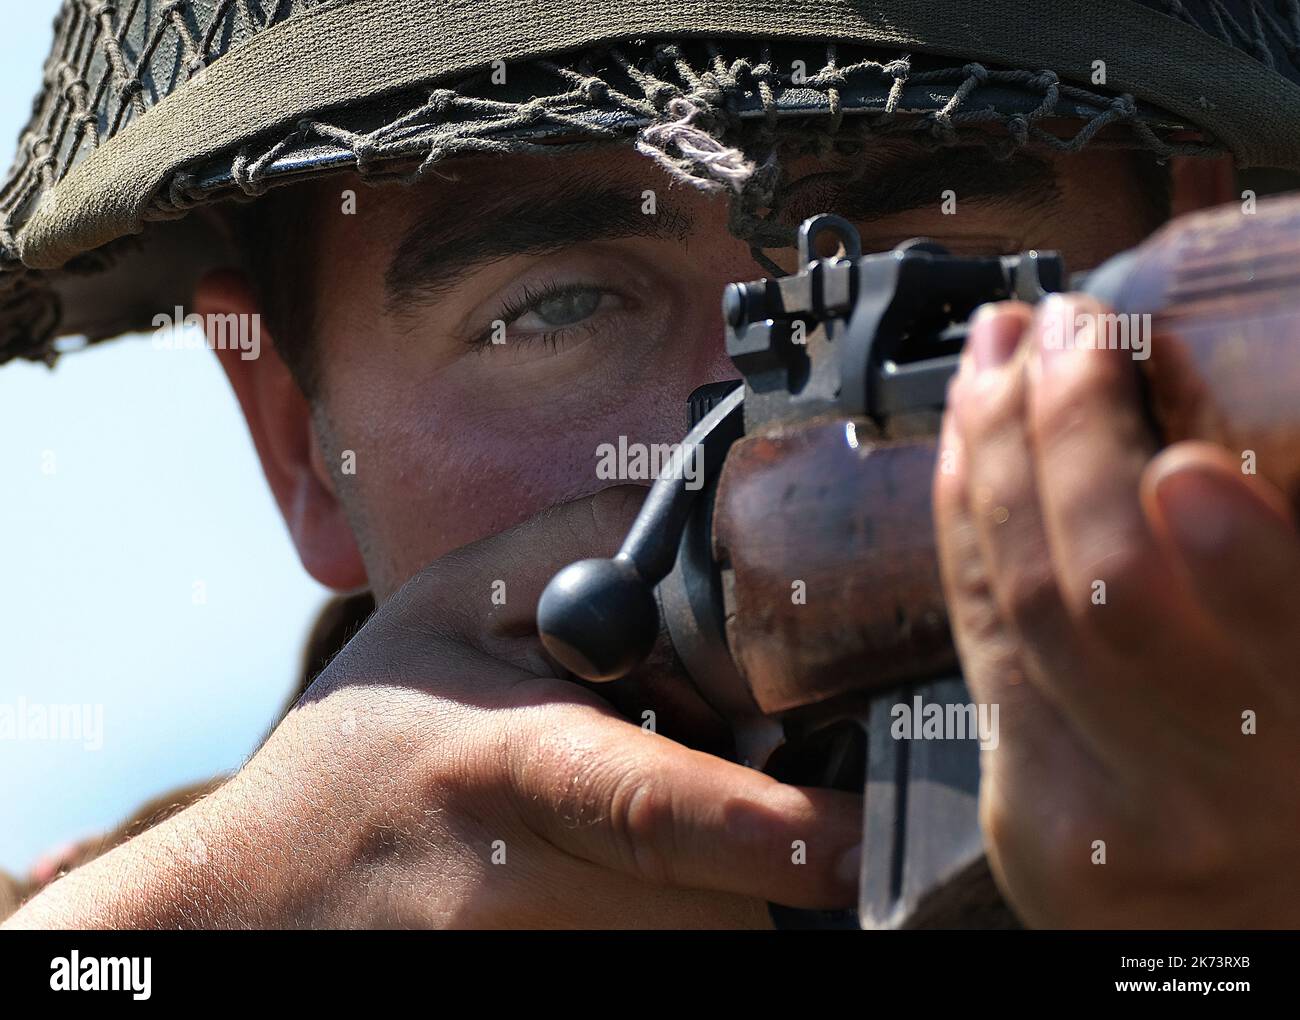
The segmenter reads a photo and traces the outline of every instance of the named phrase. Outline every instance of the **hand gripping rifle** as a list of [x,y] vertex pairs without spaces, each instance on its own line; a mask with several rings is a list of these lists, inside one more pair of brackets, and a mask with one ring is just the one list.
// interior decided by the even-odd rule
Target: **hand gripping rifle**
[[[799,232],[800,271],[788,277],[729,285],[723,298],[727,350],[744,380],[703,387],[692,395],[685,450],[699,449],[704,485],[695,488],[683,471],[658,478],[616,557],[571,564],[554,577],[538,604],[538,631],[552,656],[579,678],[611,682],[631,672],[649,653],[663,624],[693,684],[733,726],[739,759],[789,782],[865,791],[864,846],[857,917],[772,908],[776,922],[787,926],[950,927],[1014,923],[991,882],[978,821],[979,745],[973,725],[939,739],[917,739],[918,723],[898,725],[913,710],[950,720],[974,719],[949,632],[931,521],[931,480],[947,383],[957,366],[970,315],[985,302],[1012,298],[1036,302],[1065,283],[1061,258],[1046,252],[987,258],[957,257],[922,239],[864,258],[855,228],[837,216],[806,220]],[[1125,316],[1149,316],[1149,357],[1136,363],[1156,436],[1165,444],[1198,437],[1235,451],[1300,506],[1300,376],[1300,196],[1262,201],[1251,215],[1234,206],[1181,218],[1074,284]],[[823,236],[839,241],[836,257],[816,257]]]

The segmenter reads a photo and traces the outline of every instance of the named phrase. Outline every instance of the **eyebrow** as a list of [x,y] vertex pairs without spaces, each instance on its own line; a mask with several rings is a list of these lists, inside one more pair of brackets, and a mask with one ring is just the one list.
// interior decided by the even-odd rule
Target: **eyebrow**
[[784,212],[799,221],[828,209],[854,222],[870,222],[907,212],[940,207],[946,191],[952,191],[959,208],[962,202],[1012,206],[1027,210],[1049,210],[1058,204],[1062,196],[1059,179],[1052,162],[1024,151],[1001,161],[985,148],[971,146],[927,149],[910,144],[903,154],[894,146],[863,155],[864,171],[850,179],[842,172],[810,175],[807,186],[792,198]]
[[691,218],[656,191],[654,213],[643,212],[645,197],[641,186],[607,181],[596,184],[584,179],[569,179],[557,191],[551,182],[541,188],[514,189],[509,195],[479,200],[480,193],[466,198],[459,208],[474,215],[456,214],[422,220],[405,234],[384,276],[389,312],[400,312],[401,305],[409,300],[433,301],[454,289],[463,277],[477,267],[515,255],[548,254],[579,243],[631,237],[682,240],[691,232]]
[[[645,214],[641,186],[621,181],[595,183],[586,177],[570,177],[557,190],[550,181],[500,194],[510,185],[503,183],[489,197],[476,187],[458,203],[461,212],[421,220],[404,235],[385,274],[388,310],[400,315],[407,302],[429,303],[448,294],[475,268],[513,256],[548,254],[579,243],[633,237],[682,241],[691,231],[691,217],[656,194],[657,213]],[[843,171],[809,174],[788,201],[783,216],[796,222],[829,209],[855,222],[869,222],[940,204],[945,190],[952,190],[958,202],[1011,205],[1031,209],[1049,209],[1061,199],[1059,180],[1050,161],[1022,152],[1007,160],[997,160],[987,149],[972,147],[924,148],[910,143],[903,147],[886,144],[861,156],[864,171],[848,179]]]

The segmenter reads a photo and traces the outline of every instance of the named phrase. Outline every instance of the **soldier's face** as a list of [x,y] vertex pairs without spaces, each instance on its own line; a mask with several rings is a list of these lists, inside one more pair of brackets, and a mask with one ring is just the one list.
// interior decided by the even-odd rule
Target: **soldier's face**
[[[464,160],[418,186],[371,188],[342,178],[315,184],[314,342],[322,385],[312,416],[268,343],[259,361],[226,360],[274,489],[307,568],[325,583],[341,588],[369,584],[381,599],[429,561],[463,544],[499,532],[551,506],[613,484],[596,473],[602,443],[674,443],[685,430],[685,399],[695,386],[737,376],[724,351],[720,299],[725,283],[765,275],[728,228],[726,197],[674,184],[657,166],[627,148],[597,154]],[[838,212],[857,222],[868,252],[925,234],[964,254],[1013,252],[1032,247],[1060,249],[1072,269],[1088,267],[1142,239],[1154,224],[1151,205],[1126,154],[1099,152],[1006,165],[964,150],[935,154],[904,146],[882,149],[857,183],[810,182],[786,213],[794,221],[820,211]],[[251,299],[236,279],[208,280],[199,293],[200,312],[249,310]],[[787,272],[794,268],[794,251],[768,252]],[[792,169],[798,177],[826,169],[809,161]],[[345,188],[357,191],[354,213],[342,199]]]

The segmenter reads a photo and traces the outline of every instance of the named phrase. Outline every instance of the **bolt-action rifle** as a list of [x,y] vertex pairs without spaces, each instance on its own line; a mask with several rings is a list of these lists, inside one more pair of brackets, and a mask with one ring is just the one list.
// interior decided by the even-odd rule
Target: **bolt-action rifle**
[[[538,603],[538,628],[547,650],[574,675],[593,681],[616,681],[643,661],[665,625],[676,653],[702,695],[732,724],[740,759],[790,782],[865,791],[864,846],[857,917],[863,927],[981,926],[1009,917],[991,881],[978,821],[979,733],[927,741],[899,731],[900,707],[940,706],[946,719],[975,719],[950,636],[934,541],[931,502],[939,420],[974,310],[987,302],[1013,298],[1035,303],[1066,284],[1063,260],[1049,252],[985,258],[957,257],[931,241],[913,240],[889,252],[863,256],[855,228],[837,216],[806,220],[799,232],[800,271],[790,276],[728,286],[724,299],[727,349],[743,380],[704,387],[691,396],[686,449],[699,449],[704,477],[661,474],[615,558],[575,562],[556,575]],[[1149,325],[1147,357],[1135,362],[1155,435],[1164,444],[1192,438],[1213,441],[1236,453],[1300,506],[1300,196],[1261,201],[1252,215],[1235,206],[1179,218],[1142,245],[1071,281],[1132,323]],[[845,918],[772,908],[778,923],[843,925]],[[834,256],[817,257],[827,239],[839,244]]]

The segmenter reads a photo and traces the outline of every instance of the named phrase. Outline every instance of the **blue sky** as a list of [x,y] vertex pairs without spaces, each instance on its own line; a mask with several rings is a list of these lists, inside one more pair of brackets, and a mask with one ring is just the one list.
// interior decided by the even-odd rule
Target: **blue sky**
[[[27,363],[0,366],[0,712],[35,705],[102,705],[102,748],[87,748],[87,740],[42,740],[0,729],[0,870],[23,871],[41,853],[64,842],[112,828],[142,802],[174,786],[237,768],[262,738],[291,689],[304,635],[326,594],[302,572],[266,488],[238,409],[213,356],[205,350],[156,351],[146,338],[129,338],[66,357],[54,371]],[[57,0],[22,0],[0,10],[0,166],[7,168],[39,82]]]

